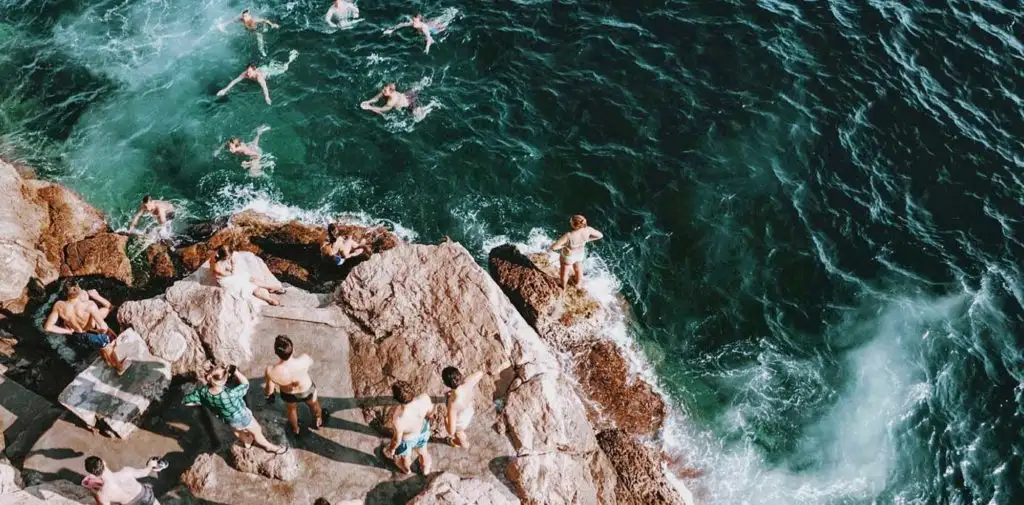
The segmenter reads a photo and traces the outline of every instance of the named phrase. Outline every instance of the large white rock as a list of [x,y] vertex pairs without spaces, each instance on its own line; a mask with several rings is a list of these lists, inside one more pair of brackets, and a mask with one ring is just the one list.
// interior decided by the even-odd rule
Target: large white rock
[[206,360],[206,356],[199,337],[195,330],[179,317],[170,304],[162,296],[144,300],[124,302],[118,312],[118,319],[124,324],[133,328],[148,345],[152,354],[171,363],[173,374],[181,374],[199,371]]
[[[19,491],[23,486],[23,482],[19,471],[10,464],[7,460],[0,458],[0,496],[5,495]],[[6,498],[0,498],[0,503],[4,503]]]
[[75,378],[59,396],[58,401],[90,427],[95,427],[101,419],[118,437],[125,439],[138,428],[137,424],[151,403],[162,396],[170,384],[171,368],[168,362],[151,354],[147,345],[134,330],[127,330],[115,340],[118,358],[128,357],[132,364],[125,374],[120,376],[99,357],[85,370]]
[[509,393],[506,406],[503,412],[507,422],[509,438],[520,455],[561,451],[573,453],[588,453],[598,450],[597,441],[587,417],[581,400],[564,377],[554,371],[550,373],[537,375]]
[[454,474],[446,472],[433,476],[424,490],[407,503],[410,505],[512,505],[516,502],[506,498],[494,484],[477,478],[462,478]]

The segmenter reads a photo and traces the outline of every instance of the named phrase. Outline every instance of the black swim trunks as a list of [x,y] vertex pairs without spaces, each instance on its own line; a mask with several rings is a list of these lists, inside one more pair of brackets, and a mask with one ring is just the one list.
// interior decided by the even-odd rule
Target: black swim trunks
[[74,343],[86,349],[95,350],[101,349],[110,344],[110,339],[108,335],[99,333],[89,332],[84,332],[80,333],[73,333],[71,337]]
[[282,392],[281,396],[284,402],[289,403],[301,403],[310,400],[317,392],[315,382],[307,391],[298,393],[286,393]]

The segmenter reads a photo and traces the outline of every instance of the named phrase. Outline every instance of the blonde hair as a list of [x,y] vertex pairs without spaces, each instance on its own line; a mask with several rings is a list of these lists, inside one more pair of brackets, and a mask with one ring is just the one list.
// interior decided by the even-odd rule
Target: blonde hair
[[587,221],[585,217],[581,215],[573,215],[570,220],[570,224],[571,228],[575,231],[587,226]]

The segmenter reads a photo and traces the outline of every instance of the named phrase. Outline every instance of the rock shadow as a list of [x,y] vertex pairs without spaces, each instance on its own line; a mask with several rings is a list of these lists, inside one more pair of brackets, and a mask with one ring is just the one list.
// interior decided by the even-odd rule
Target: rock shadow
[[501,456],[491,460],[488,465],[488,467],[492,474],[515,496],[519,496],[516,488],[512,481],[507,476],[506,472],[507,468],[514,458],[509,456]]
[[427,482],[427,477],[416,475],[402,480],[393,480],[379,483],[367,493],[365,500],[364,505],[391,505],[399,503],[406,503],[422,491],[425,487]]

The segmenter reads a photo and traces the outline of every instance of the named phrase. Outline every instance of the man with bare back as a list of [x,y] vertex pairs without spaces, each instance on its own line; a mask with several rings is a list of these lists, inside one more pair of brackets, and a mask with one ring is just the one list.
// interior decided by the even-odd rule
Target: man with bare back
[[416,395],[411,384],[404,381],[396,381],[392,387],[393,397],[401,404],[393,410],[390,422],[393,432],[392,440],[383,451],[385,456],[394,460],[400,471],[407,474],[411,472],[412,463],[418,458],[423,475],[430,475],[432,464],[431,457],[427,452],[426,447],[431,435],[430,425],[426,418],[433,406],[431,399],[426,393]]
[[84,290],[74,283],[68,283],[65,287],[65,299],[55,303],[44,325],[44,331],[69,336],[76,345],[92,350],[98,350],[104,361],[121,375],[126,371],[129,365],[127,358],[118,361],[116,354],[116,335],[104,321],[111,311],[111,303],[94,290]]
[[266,82],[266,77],[262,71],[253,63],[249,63],[243,72],[225,87],[217,92],[217,97],[224,96],[236,85],[241,81],[246,79],[256,81],[261,87],[265,101],[269,106],[272,103],[269,92],[268,86]]
[[286,335],[278,335],[275,340],[274,347],[275,354],[279,357],[280,362],[267,368],[265,372],[265,385],[264,392],[268,404],[274,402],[276,392],[279,388],[286,407],[287,416],[295,434],[299,434],[300,430],[298,418],[298,403],[305,403],[313,415],[315,429],[322,427],[325,415],[318,401],[317,389],[310,376],[309,371],[313,363],[312,358],[306,354],[297,357],[293,356],[294,349],[292,341]]
[[[398,92],[395,83],[389,83],[383,87],[381,91],[373,97],[361,103],[362,109],[371,111],[381,115],[391,110],[400,109],[408,109],[414,113],[418,106],[418,99],[419,89],[415,88],[407,92]],[[382,106],[373,105],[383,97],[387,102]]]
[[171,222],[175,217],[175,208],[172,203],[165,201],[153,199],[150,195],[145,195],[142,200],[139,208],[129,225],[128,232],[132,233],[139,220],[143,215],[148,213],[154,217],[160,226],[158,234],[162,239],[169,239],[171,231]]

